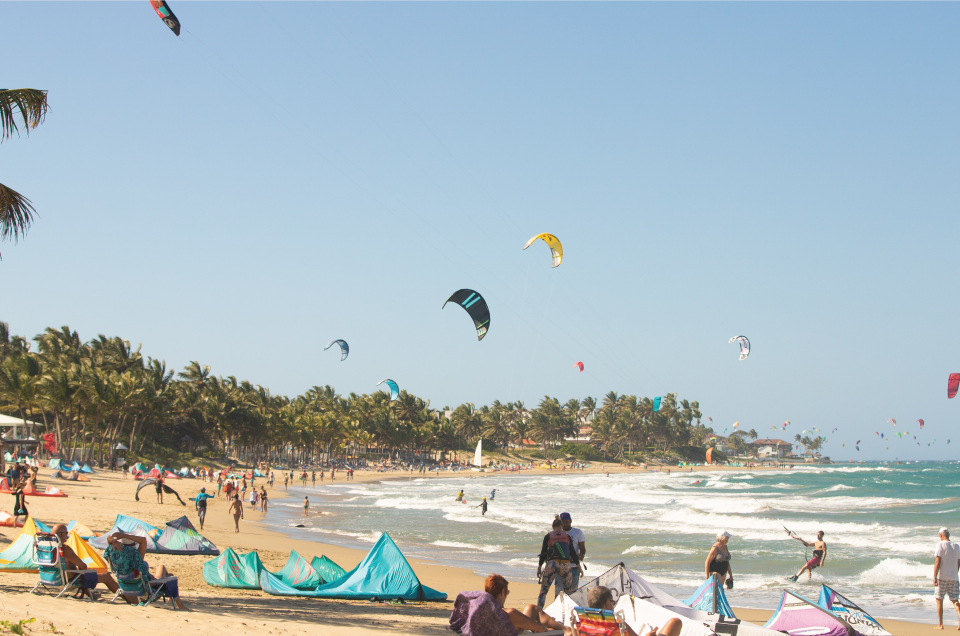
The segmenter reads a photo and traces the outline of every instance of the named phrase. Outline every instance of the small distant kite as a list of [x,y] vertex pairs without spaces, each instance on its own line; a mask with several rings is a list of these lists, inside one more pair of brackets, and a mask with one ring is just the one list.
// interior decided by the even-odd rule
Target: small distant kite
[[920,426],[921,431],[922,430],[924,425],[924,420],[922,419],[918,419],[917,422],[919,422]]
[[166,1],[164,0],[150,0],[150,3],[157,14],[168,27],[178,36],[180,35],[181,25],[177,18],[170,9]]
[[831,434],[836,432],[838,430],[837,428],[833,428],[831,432]]
[[957,395],[958,389],[960,386],[960,373],[953,373],[949,375],[948,382],[948,399],[952,399]]
[[583,362],[579,361],[574,364],[574,368],[579,368],[579,371],[582,372],[584,371],[584,366]]
[[776,430],[777,427],[775,426],[771,426],[771,430]]
[[467,312],[473,320],[478,336],[478,341],[482,340],[488,332],[490,321],[490,313],[486,301],[480,294],[473,290],[467,289],[460,289],[450,296],[443,306],[444,308],[447,303],[454,302],[461,305]]
[[551,251],[552,259],[552,267],[556,268],[560,265],[563,257],[563,250],[561,242],[554,235],[547,233],[542,233],[531,238],[525,245],[523,249],[525,250],[533,244],[538,239],[542,240],[547,244]]
[[653,403],[652,410],[654,413],[658,412],[661,404],[662,396],[658,396],[654,398]]
[[894,418],[890,418],[887,422],[888,423],[892,422],[895,427],[897,424],[896,420]]
[[399,388],[396,382],[390,379],[386,379],[378,382],[376,386],[383,384],[387,384],[390,390],[390,400],[395,401],[399,396]]
[[948,439],[947,442],[947,444],[950,444],[950,439]]
[[733,428],[738,428],[739,426],[739,422],[737,421],[733,423]]
[[712,425],[713,421],[712,417],[708,416],[706,419],[707,419]]
[[346,341],[341,339],[337,339],[332,341],[325,346],[324,351],[330,349],[334,344],[338,344],[340,348],[341,352],[341,361],[343,361],[348,357],[349,351],[349,347]]
[[740,349],[740,353],[739,360],[745,360],[749,356],[750,352],[750,343],[747,337],[740,335],[742,336],[736,336],[731,338],[727,343],[732,343],[736,342],[739,343]]

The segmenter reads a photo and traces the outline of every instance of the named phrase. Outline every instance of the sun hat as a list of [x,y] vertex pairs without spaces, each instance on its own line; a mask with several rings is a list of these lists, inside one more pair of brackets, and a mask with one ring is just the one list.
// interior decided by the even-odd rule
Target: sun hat
[[725,537],[729,538],[733,536],[730,533],[725,530],[724,531],[718,532],[716,536],[717,540],[719,540]]

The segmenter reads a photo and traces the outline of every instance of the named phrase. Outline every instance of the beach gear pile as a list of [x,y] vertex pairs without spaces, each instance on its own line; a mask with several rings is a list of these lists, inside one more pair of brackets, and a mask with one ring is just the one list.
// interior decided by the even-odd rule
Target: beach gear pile
[[731,608],[719,579],[715,576],[709,578],[688,598],[681,602],[620,563],[597,577],[588,581],[571,595],[561,593],[544,611],[555,619],[569,626],[571,611],[576,607],[586,607],[588,591],[598,586],[609,587],[616,602],[614,614],[622,613],[627,624],[638,634],[642,634],[674,617],[682,622],[681,636],[716,636],[720,634],[735,634],[739,636],[776,636],[784,634],[817,634],[825,636],[890,636],[880,623],[852,601],[826,585],[822,585],[819,599],[816,603],[789,591],[784,591],[780,604],[769,621],[762,626],[738,619]]

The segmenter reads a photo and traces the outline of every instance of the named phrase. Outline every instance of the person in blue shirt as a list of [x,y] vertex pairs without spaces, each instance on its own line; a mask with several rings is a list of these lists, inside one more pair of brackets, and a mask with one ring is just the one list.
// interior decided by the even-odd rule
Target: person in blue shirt
[[200,524],[201,530],[203,529],[205,517],[207,509],[207,499],[214,497],[206,493],[205,486],[195,498],[196,503],[195,504]]

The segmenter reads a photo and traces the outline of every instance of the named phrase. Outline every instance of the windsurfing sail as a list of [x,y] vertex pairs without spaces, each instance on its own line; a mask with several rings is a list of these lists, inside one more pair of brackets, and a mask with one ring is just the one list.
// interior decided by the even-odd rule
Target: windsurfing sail
[[478,441],[473,461],[473,465],[478,467],[482,466],[482,439]]
[[891,636],[890,632],[884,629],[877,620],[853,602],[828,586],[822,584],[818,605],[846,621],[860,636]]

